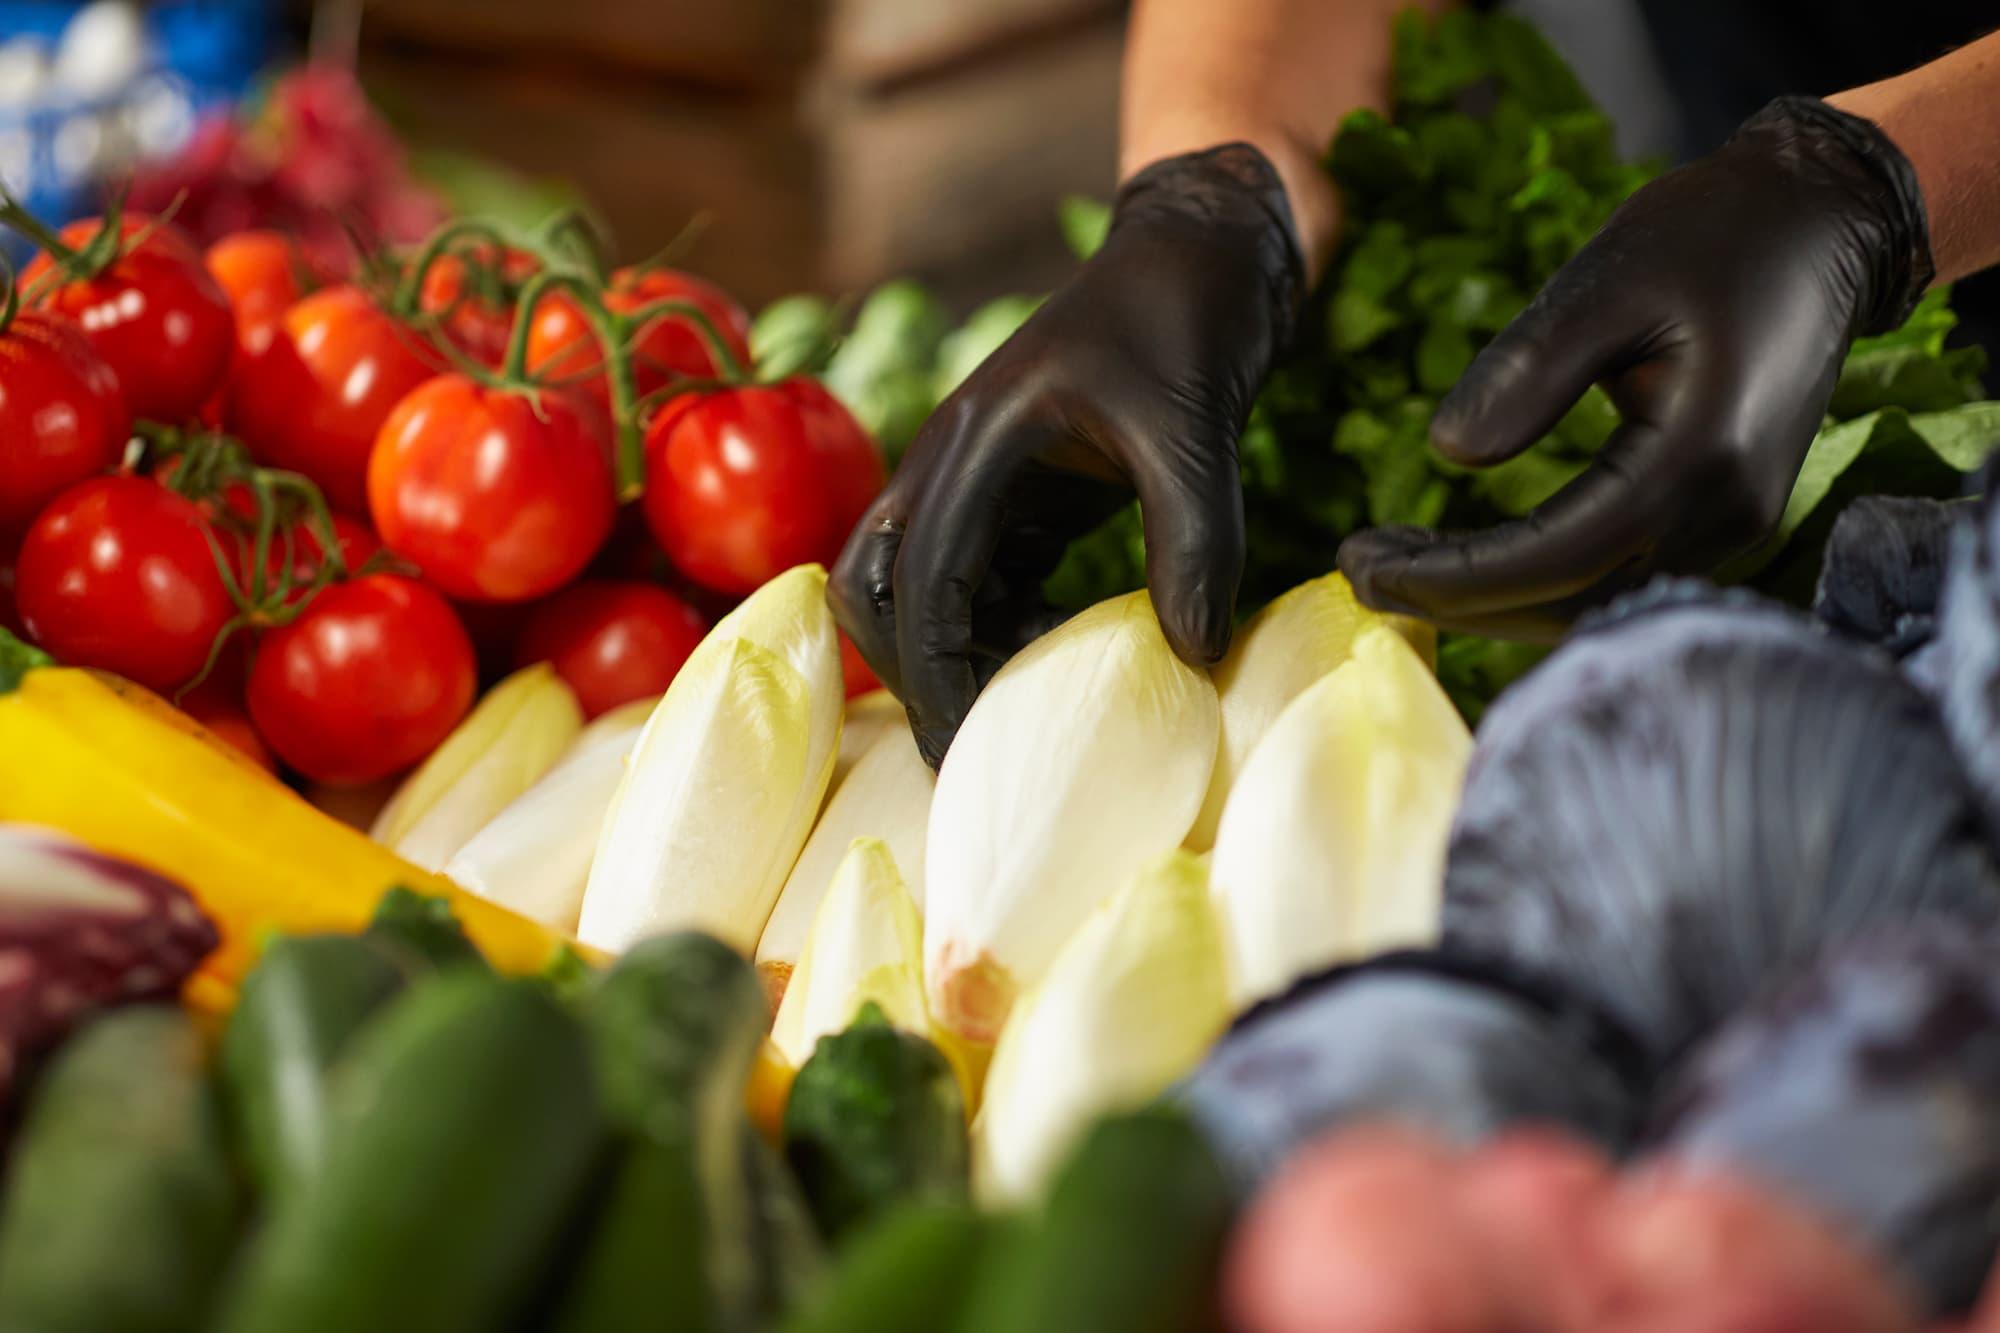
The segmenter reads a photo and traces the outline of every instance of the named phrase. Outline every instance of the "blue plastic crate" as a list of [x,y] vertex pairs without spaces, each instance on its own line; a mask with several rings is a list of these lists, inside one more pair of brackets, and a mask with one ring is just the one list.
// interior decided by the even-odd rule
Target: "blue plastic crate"
[[[79,155],[65,151],[64,136],[96,118],[115,115],[150,98],[170,98],[187,107],[189,128],[196,114],[239,101],[271,59],[278,20],[274,0],[157,0],[142,10],[152,48],[149,68],[125,90],[95,101],[55,100],[22,108],[0,108],[0,178],[40,216],[59,223],[96,209],[105,183],[69,165]],[[85,5],[67,0],[0,0],[0,40],[35,35],[54,47],[68,22]],[[17,262],[25,249],[16,237],[0,237],[0,249]]]

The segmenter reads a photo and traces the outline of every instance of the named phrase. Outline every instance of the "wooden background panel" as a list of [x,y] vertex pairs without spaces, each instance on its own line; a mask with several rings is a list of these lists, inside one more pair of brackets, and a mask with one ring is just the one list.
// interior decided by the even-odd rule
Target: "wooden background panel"
[[[854,99],[827,119],[829,139],[825,175],[836,186],[829,193],[827,279],[835,287],[862,285],[895,271],[922,272],[950,280],[955,269],[1012,254],[1014,263],[1044,268],[1047,257],[1061,251],[1055,204],[1067,192],[1108,195],[1115,177],[1116,116],[1122,24],[1113,19],[1066,37],[1012,49],[1004,58],[956,69],[951,77],[909,85],[889,96]],[[1006,285],[1007,275],[995,270],[991,285]],[[1022,270],[1016,284],[1042,275]]]
[[367,8],[364,26],[368,36],[492,54],[560,55],[665,74],[690,83],[710,86],[769,87],[829,74],[851,82],[903,78],[928,66],[965,58],[995,43],[1121,9],[1123,0],[559,0],[376,0]]
[[413,142],[478,153],[533,175],[557,176],[574,183],[610,227],[618,256],[627,262],[655,253],[699,213],[710,221],[686,259],[689,267],[713,276],[752,304],[812,284],[822,271],[822,154],[800,128],[790,103],[706,98],[626,79],[578,79],[574,74],[373,51],[364,54],[362,75],[370,90],[395,109],[399,125]]

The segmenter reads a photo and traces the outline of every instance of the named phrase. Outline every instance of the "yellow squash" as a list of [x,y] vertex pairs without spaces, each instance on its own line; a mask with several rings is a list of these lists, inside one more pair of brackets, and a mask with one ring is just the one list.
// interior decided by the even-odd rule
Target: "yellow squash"
[[222,933],[222,942],[188,990],[190,1003],[211,1010],[233,1003],[234,989],[268,932],[353,931],[366,923],[384,889],[400,884],[447,898],[472,939],[503,972],[531,972],[541,967],[566,937],[477,898],[410,864],[305,801],[180,712],[142,688],[106,674],[56,666],[0,631],[0,821],[37,824],[61,830],[94,847],[142,863],[179,881],[199,899]]

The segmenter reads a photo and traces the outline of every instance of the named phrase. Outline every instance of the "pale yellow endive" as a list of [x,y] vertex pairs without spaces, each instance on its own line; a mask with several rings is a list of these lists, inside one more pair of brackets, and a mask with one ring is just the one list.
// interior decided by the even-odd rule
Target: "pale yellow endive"
[[615,708],[589,723],[548,773],[508,805],[456,852],[443,868],[445,874],[466,889],[558,930],[575,932],[589,870],[606,811],[624,773],[626,761],[657,700],[647,699]]
[[907,715],[903,704],[885,689],[876,689],[846,702],[842,731],[827,795],[829,802],[854,766],[881,736],[894,729],[907,729]]
[[1216,752],[1218,709],[1207,673],[1185,664],[1170,650],[1145,592],[1098,603],[1027,647],[998,672],[971,709],[941,767],[928,830],[925,883],[925,970],[933,1020],[969,1042],[992,1042],[1017,994],[1039,981],[1065,940],[1092,911],[1147,863],[1181,843],[1200,805]]
[[1093,913],[1063,947],[1045,978],[1016,1004],[995,1050],[972,1140],[980,1194],[997,1203],[1033,1198],[1079,1134],[1098,1115],[1148,1102],[1193,1068],[1230,1017],[1221,939],[1199,858],[1176,851],[1146,867],[1127,887]]
[[1244,765],[1225,809],[1210,866],[1210,884],[1223,925],[1234,1001],[1240,1006],[1271,995],[1302,975],[1340,961],[1435,940],[1447,839],[1472,743],[1466,728],[1427,665],[1400,635],[1382,626],[1361,633],[1348,660],[1297,697],[1273,722]]
[[1224,804],[1246,758],[1271,723],[1296,696],[1349,658],[1356,637],[1368,628],[1389,625],[1405,636],[1428,662],[1435,654],[1435,632],[1422,622],[1375,612],[1360,604],[1344,576],[1335,572],[1296,586],[1268,604],[1235,633],[1229,652],[1213,671],[1221,712],[1218,756],[1200,815],[1186,841],[1190,850],[1205,851],[1213,846]]
[[921,757],[907,724],[881,730],[875,743],[831,796],[789,875],[757,945],[756,963],[771,990],[780,994],[799,957],[820,904],[855,838],[875,838],[885,842],[898,868],[910,867],[902,876],[910,897],[921,911],[925,843],[935,777]]
[[584,721],[575,694],[547,663],[522,668],[495,686],[431,755],[402,784],[377,817],[370,836],[413,863],[436,872],[482,827],[545,774],[578,735]]
[[891,1024],[920,1035],[928,1029],[921,973],[921,921],[889,846],[880,839],[859,838],[847,849],[816,912],[809,935],[775,1018],[770,1039],[794,1066],[803,1064],[821,1037],[845,1029],[864,1005],[873,1001]]
[[830,777],[841,728],[843,691],[837,635],[825,601],[825,570],[810,564],[795,568],[766,583],[715,626],[681,668],[640,734],[603,824],[580,912],[579,938],[601,948],[618,951],[649,935],[680,928],[707,930],[749,955],[805,839]]

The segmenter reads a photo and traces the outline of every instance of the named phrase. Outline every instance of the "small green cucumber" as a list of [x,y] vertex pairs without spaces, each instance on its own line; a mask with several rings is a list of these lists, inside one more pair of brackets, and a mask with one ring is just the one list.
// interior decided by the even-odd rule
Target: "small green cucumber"
[[322,1169],[303,1190],[278,1202],[234,1282],[218,1328],[225,1333],[479,1333],[504,1326],[546,1274],[573,1206],[582,1196],[604,1137],[587,1039],[579,1024],[536,983],[460,968],[413,986],[358,1037],[334,1073]]
[[208,1079],[204,1043],[190,1020],[177,1009],[149,1006],[115,1011],[90,1024],[61,1049],[39,1084],[14,1151],[0,1225],[0,1328],[12,1333],[186,1333],[201,1328],[234,1244],[240,1202],[229,1161],[218,1101]]

